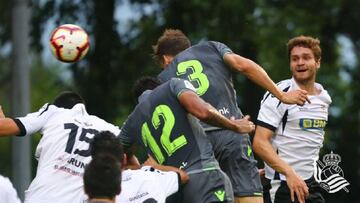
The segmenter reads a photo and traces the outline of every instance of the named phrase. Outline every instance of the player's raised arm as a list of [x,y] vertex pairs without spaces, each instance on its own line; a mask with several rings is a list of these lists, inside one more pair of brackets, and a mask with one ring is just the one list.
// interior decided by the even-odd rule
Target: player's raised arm
[[270,92],[281,101],[287,104],[296,104],[303,105],[306,101],[310,102],[307,96],[307,92],[304,90],[296,90],[289,92],[284,92],[277,88],[276,84],[274,83],[263,68],[251,60],[243,57],[237,54],[232,53],[224,54],[224,59],[225,63],[229,65],[232,69],[243,74],[251,80],[257,84]]
[[186,91],[182,93],[178,96],[180,102],[185,109],[190,113],[202,121],[215,126],[232,130],[241,133],[248,133],[254,131],[255,127],[254,123],[247,118],[243,119],[233,120],[229,119],[224,116],[208,103],[201,99],[195,92],[191,91]]

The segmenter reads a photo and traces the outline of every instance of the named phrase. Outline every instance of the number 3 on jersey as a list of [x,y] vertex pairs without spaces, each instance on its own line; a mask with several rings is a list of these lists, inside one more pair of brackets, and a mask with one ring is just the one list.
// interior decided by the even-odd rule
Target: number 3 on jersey
[[204,94],[205,94],[209,87],[209,81],[206,75],[202,72],[203,70],[203,68],[201,64],[198,60],[188,60],[190,61],[185,61],[178,64],[177,69],[177,73],[175,73],[179,76],[180,75],[186,74],[187,69],[191,69],[192,71],[192,73],[187,76],[189,81],[193,81],[197,82],[198,85],[197,90],[197,94],[200,96]]
[[[161,117],[164,123],[161,136],[160,137],[160,141],[163,148],[166,152],[169,157],[176,151],[183,146],[187,144],[187,141],[184,135],[179,136],[171,142],[170,138],[171,132],[174,126],[175,122],[175,118],[173,113],[170,108],[166,105],[158,105],[155,109],[152,116],[152,124],[155,130],[161,125]],[[164,155],[163,155],[159,146],[152,134],[146,121],[142,126],[141,133],[143,142],[145,146],[150,148],[153,153],[159,164],[162,164],[165,160]]]

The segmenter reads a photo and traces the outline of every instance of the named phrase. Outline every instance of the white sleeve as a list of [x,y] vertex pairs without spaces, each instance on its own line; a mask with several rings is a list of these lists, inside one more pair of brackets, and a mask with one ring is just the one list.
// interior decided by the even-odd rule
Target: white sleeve
[[257,125],[267,128],[273,131],[275,131],[279,126],[281,122],[287,108],[286,104],[285,104],[280,101],[275,97],[268,92],[264,95],[262,102],[261,100],[261,104],[260,109],[259,111],[257,121]]
[[4,177],[0,176],[0,199],[2,203],[20,203],[20,201],[17,195],[17,193],[9,179]]
[[148,168],[146,168],[146,166],[141,169],[143,169],[152,171],[157,178],[158,181],[160,186],[167,196],[169,196],[177,192],[179,189],[181,183],[180,179],[180,175],[176,172],[172,171],[162,171],[152,168],[153,167]]
[[25,117],[19,117],[15,119],[14,120],[18,126],[20,130],[20,132],[19,136],[23,136],[32,134],[37,132],[41,130],[44,125],[49,119],[51,115],[55,112],[56,107],[49,104],[45,104],[39,111],[32,113],[27,114]]

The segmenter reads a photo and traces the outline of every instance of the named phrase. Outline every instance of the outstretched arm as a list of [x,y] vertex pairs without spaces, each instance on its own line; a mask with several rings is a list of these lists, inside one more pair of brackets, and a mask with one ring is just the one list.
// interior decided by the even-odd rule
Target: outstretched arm
[[0,137],[3,136],[9,136],[18,135],[20,134],[20,130],[19,128],[13,119],[9,118],[0,118]]
[[307,92],[304,90],[296,90],[288,92],[284,92],[278,89],[276,85],[271,79],[263,68],[251,60],[243,57],[234,53],[224,54],[224,59],[225,63],[229,65],[232,69],[243,74],[248,78],[257,84],[270,92],[282,102],[288,104],[296,104],[303,105],[306,101],[310,102],[307,96]]
[[224,116],[208,103],[207,103],[202,99],[194,92],[190,91],[187,91],[180,94],[179,99],[182,106],[190,113],[202,121],[214,126],[229,129],[241,133],[247,133],[252,132],[255,128],[254,123],[249,120],[249,117],[244,117],[243,119],[233,120],[229,119]]
[[256,153],[263,160],[272,168],[278,172],[286,176],[287,183],[290,190],[291,200],[294,201],[294,196],[296,195],[300,203],[305,203],[305,199],[308,195],[308,188],[306,184],[302,178],[298,175],[296,173],[293,168],[283,161],[278,155],[273,148],[270,142],[273,132],[270,130],[261,126],[257,126],[253,142],[253,148]]

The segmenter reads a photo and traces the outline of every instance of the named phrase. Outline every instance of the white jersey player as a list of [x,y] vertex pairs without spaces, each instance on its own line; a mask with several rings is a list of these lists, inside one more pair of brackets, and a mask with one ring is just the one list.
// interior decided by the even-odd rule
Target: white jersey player
[[0,175],[0,199],[2,203],[20,203],[20,199],[18,197],[17,193],[9,179]]
[[[122,176],[121,187],[121,194],[116,196],[116,203],[153,203],[151,202],[165,203],[166,198],[178,191],[181,185],[189,181],[189,176],[181,169],[170,166],[160,165],[149,155],[149,157],[144,164],[145,166],[141,167],[137,159],[130,150],[126,150],[125,156],[123,152],[123,147],[120,141],[120,139],[111,133],[104,132],[97,134],[94,138],[91,153],[92,157],[96,157],[103,154],[107,154],[117,158],[121,165]],[[90,197],[95,195],[93,191],[97,191],[97,196],[101,195],[105,196],[104,190],[100,187],[95,190],[95,186],[85,185],[87,189],[87,193]],[[90,177],[84,177],[90,180]]]
[[171,171],[161,171],[153,168],[149,166],[145,166],[140,169],[136,170],[132,170],[128,169],[122,171],[122,179],[121,186],[122,190],[120,194],[116,198],[116,203],[142,203],[147,201],[152,202],[165,203],[166,198],[174,193],[178,191],[181,183],[178,173]]
[[[320,84],[316,83],[317,88],[322,92],[318,95],[309,95],[310,102],[302,106],[296,105],[289,105],[281,103],[278,99],[266,94],[262,102],[258,117],[258,125],[267,127],[274,131],[272,142],[274,150],[277,151],[279,157],[288,164],[305,180],[313,177],[314,167],[313,168],[314,160],[318,160],[319,151],[322,146],[324,138],[324,127],[326,126],[328,119],[328,109],[331,99],[328,93]],[[282,174],[278,173],[272,168],[265,163],[265,178],[272,179],[286,180],[286,177]],[[287,89],[291,90],[299,88],[293,78],[279,83],[279,87],[283,89]],[[307,145],[303,145],[305,141]]]
[[327,91],[318,83],[316,83],[316,75],[320,67],[321,55],[320,40],[307,36],[297,36],[288,41],[287,47],[290,64],[290,69],[292,73],[292,78],[287,80],[282,81],[277,85],[284,91],[298,90],[300,89],[306,91],[308,96],[302,98],[307,101],[304,105],[288,105],[281,102],[269,93],[266,93],[261,103],[261,107],[259,112],[257,126],[253,142],[253,147],[255,151],[265,162],[265,178],[263,186],[265,203],[279,203],[298,202],[303,203],[324,202],[319,185],[313,177],[314,169],[313,167],[314,161],[318,159],[319,151],[322,146],[325,132],[324,129],[328,120],[328,110],[331,103],[331,99]]
[[41,132],[42,136],[36,150],[35,156],[38,161],[38,164],[36,176],[25,193],[25,203],[41,203],[56,202],[60,203],[77,202],[82,203],[86,198],[83,188],[83,183],[82,178],[85,166],[88,164],[91,158],[90,153],[91,143],[95,134],[101,131],[109,131],[118,135],[121,129],[95,116],[88,114],[83,101],[80,96],[72,92],[64,92],[55,99],[54,104],[46,104],[37,112],[31,113],[25,116],[14,119],[8,118],[4,118],[0,120],[0,136],[11,135],[28,136],[37,132]]

